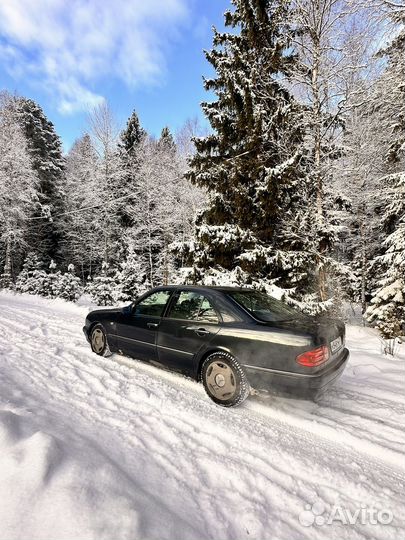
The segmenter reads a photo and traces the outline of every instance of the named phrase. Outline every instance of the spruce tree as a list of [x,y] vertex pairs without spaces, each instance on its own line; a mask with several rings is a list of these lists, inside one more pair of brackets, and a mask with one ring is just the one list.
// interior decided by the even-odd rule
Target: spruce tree
[[[375,323],[384,338],[388,340],[394,340],[398,337],[405,335],[405,173],[393,175],[385,179],[391,189],[391,201],[384,214],[383,221],[385,228],[392,231],[383,242],[384,253],[375,258],[372,264],[372,268],[378,277],[377,287],[373,294],[373,298],[367,312],[367,318],[370,323]],[[388,346],[388,351],[392,353],[393,343]]]
[[202,103],[203,110],[211,125],[213,133],[195,140],[197,152],[191,161],[191,169],[187,176],[191,181],[209,192],[209,205],[197,221],[196,245],[191,247],[196,279],[211,268],[230,274],[239,267],[250,276],[250,281],[264,280],[268,283],[275,280],[282,287],[293,287],[302,292],[311,281],[308,230],[308,221],[305,217],[305,200],[307,189],[305,178],[305,157],[303,147],[302,110],[282,81],[290,72],[295,60],[290,51],[292,29],[288,26],[289,2],[282,0],[232,0],[235,10],[225,12],[225,26],[231,30],[222,34],[214,29],[213,49],[205,54],[216,73],[216,78],[204,80],[205,89],[216,94],[216,101]]
[[374,259],[372,265],[378,285],[373,292],[373,298],[367,312],[369,322],[374,322],[385,339],[389,340],[388,352],[393,352],[393,345],[395,338],[405,335],[405,175],[404,170],[405,164],[405,31],[403,27],[405,20],[405,11],[398,10],[393,12],[393,18],[396,23],[400,23],[402,29],[390,45],[382,52],[387,56],[388,65],[379,82],[381,90],[381,99],[379,105],[379,113],[391,129],[391,141],[387,155],[387,168],[391,173],[382,178],[381,182],[385,190],[385,204],[382,219],[382,230],[387,235],[382,244],[383,252]]
[[73,264],[68,264],[68,271],[62,275],[60,291],[59,292],[58,297],[69,301],[75,302],[79,299],[81,295],[83,290],[80,279],[75,275],[75,269]]
[[89,281],[86,288],[86,292],[90,295],[93,301],[100,306],[105,306],[114,304],[115,300],[115,293],[117,289],[117,284],[116,279],[112,276],[106,263],[103,263],[101,273],[92,280],[94,281]]
[[127,122],[126,128],[122,132],[120,137],[120,141],[118,145],[121,152],[126,155],[132,155],[137,153],[137,150],[140,144],[146,135],[146,131],[142,128],[140,123],[139,118],[135,110],[134,110],[131,115]]
[[173,157],[176,153],[176,144],[172,134],[167,126],[166,126],[162,129],[160,137],[158,141],[158,148],[169,153],[173,153]]
[[142,262],[141,258],[134,252],[133,248],[129,248],[126,260],[120,264],[120,269],[116,275],[117,287],[116,296],[118,301],[133,301],[143,292],[147,291],[147,286],[144,285],[147,280],[146,269]]
[[[145,130],[141,126],[138,115],[134,109],[127,123],[126,128],[121,132],[118,147],[121,158],[124,171],[115,187],[116,187],[117,197],[124,198],[116,206],[116,210],[119,227],[124,231],[134,225],[134,207],[136,204],[135,189],[136,176],[140,166],[142,143],[147,135]],[[120,254],[121,258],[126,256],[126,247]]]
[[32,100],[21,97],[16,99],[16,106],[20,123],[27,138],[29,151],[31,155],[33,167],[38,176],[38,188],[37,192],[38,204],[33,205],[31,226],[28,231],[26,240],[31,249],[35,250],[39,256],[47,260],[60,258],[60,253],[62,238],[58,217],[63,212],[64,206],[63,189],[65,162],[62,152],[62,145],[59,137],[56,133],[53,124],[48,120],[40,106]]
[[57,266],[54,260],[51,260],[48,271],[43,294],[48,298],[54,299],[60,297],[61,287],[62,289],[62,283],[63,277],[61,271],[57,270]]
[[35,252],[29,252],[26,257],[21,271],[17,278],[15,288],[17,292],[23,293],[27,293],[35,295],[46,295],[47,282],[48,280],[47,275],[43,268],[43,264]]

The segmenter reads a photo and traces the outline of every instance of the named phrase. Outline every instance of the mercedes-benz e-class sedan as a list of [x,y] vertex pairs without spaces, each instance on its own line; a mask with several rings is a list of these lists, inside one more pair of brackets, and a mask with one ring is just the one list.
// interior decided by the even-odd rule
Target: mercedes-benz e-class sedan
[[189,286],[162,286],[151,290],[124,308],[94,310],[88,314],[83,330],[94,352],[100,355],[116,352],[179,372],[202,382],[207,393],[214,402],[223,406],[234,406],[244,402],[251,389],[286,392],[301,397],[316,398],[343,373],[350,352],[345,347],[345,327],[342,322],[332,319],[316,320],[257,290],[246,288]]

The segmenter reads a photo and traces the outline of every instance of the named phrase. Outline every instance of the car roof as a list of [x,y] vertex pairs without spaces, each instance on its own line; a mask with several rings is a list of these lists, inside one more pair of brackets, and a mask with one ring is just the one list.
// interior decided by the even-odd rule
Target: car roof
[[247,287],[223,286],[216,286],[194,285],[181,284],[177,285],[162,285],[154,288],[157,290],[162,289],[168,290],[183,289],[201,291],[205,290],[222,292],[227,293],[232,292],[251,291],[255,289]]

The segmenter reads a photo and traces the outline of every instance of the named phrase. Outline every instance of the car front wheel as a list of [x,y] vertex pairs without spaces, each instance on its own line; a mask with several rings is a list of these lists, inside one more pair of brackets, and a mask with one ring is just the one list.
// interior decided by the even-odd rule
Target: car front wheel
[[90,343],[92,351],[101,356],[107,356],[112,355],[109,348],[106,334],[104,329],[101,324],[96,324],[92,329],[90,335]]
[[219,405],[226,407],[236,406],[242,403],[248,396],[250,392],[250,386],[245,373],[240,365],[234,357],[228,353],[222,351],[213,353],[206,358],[202,366],[201,376],[204,387],[207,393],[212,400]]

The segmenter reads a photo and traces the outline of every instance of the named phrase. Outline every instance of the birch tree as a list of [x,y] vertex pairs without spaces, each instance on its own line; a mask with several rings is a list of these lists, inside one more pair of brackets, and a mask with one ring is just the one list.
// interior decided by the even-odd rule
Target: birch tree
[[112,112],[108,104],[104,102],[93,110],[89,116],[88,121],[93,144],[98,156],[99,165],[97,195],[101,200],[99,216],[101,229],[96,248],[102,256],[105,269],[117,263],[121,235],[118,222],[116,208],[123,200],[119,188],[122,179],[125,173],[121,157],[118,150],[119,130]]
[[353,51],[355,40],[351,42],[351,54],[349,54],[347,44],[347,26],[356,9],[354,5],[345,0],[293,0],[294,11],[293,16],[299,30],[294,38],[294,45],[298,58],[298,66],[295,72],[296,92],[307,107],[304,119],[307,138],[306,142],[312,161],[312,170],[309,176],[312,194],[308,205],[312,205],[314,232],[316,239],[319,299],[322,303],[329,297],[327,270],[337,266],[331,258],[331,254],[336,237],[336,231],[327,214],[327,207],[330,203],[327,199],[327,194],[331,188],[333,163],[342,155],[340,143],[343,127],[343,113],[350,99],[350,93],[353,88],[349,83],[353,73],[359,70],[359,65],[353,65],[351,60],[357,56]]
[[76,268],[80,270],[83,284],[87,276],[92,275],[94,270],[100,267],[102,258],[99,239],[103,237],[103,219],[104,214],[102,192],[100,184],[100,164],[89,134],[85,134],[75,141],[66,158],[66,214],[64,218],[64,225],[66,242],[64,246],[64,259],[74,264]]
[[38,184],[38,177],[33,166],[26,139],[16,117],[16,113],[13,101],[7,93],[1,93],[0,98],[0,239],[3,249],[4,268],[0,284],[3,287],[11,285],[13,266],[18,250],[26,247],[25,236],[29,223],[30,211],[36,199],[36,191]]

